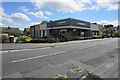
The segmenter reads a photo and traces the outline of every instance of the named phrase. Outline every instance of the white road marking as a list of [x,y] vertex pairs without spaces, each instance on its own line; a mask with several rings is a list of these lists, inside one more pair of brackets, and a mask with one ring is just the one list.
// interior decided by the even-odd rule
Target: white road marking
[[43,49],[47,49],[52,47],[45,47],[47,48],[43,48],[31,49],[26,49],[16,50],[12,50],[4,51],[0,51],[0,54],[10,52],[14,52],[23,51],[32,50]]
[[34,59],[39,58],[50,56],[51,56],[63,53],[68,52],[66,51],[63,51],[59,52],[50,54],[44,55],[33,57],[23,59],[12,61],[12,63],[20,62],[23,61],[30,60]]

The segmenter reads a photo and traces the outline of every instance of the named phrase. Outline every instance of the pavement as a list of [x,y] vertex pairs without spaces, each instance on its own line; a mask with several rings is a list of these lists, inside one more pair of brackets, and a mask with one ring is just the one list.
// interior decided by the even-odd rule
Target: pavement
[[57,45],[53,47],[40,48],[17,50],[3,52],[1,55],[2,55],[2,74],[3,78],[40,78],[38,79],[47,78],[51,78],[55,80],[56,80],[61,77],[64,78],[69,78],[74,80],[77,79],[77,80],[80,79],[88,77],[89,74],[92,74],[101,78],[118,78],[118,38],[110,38],[106,39],[98,39],[92,40],[78,41],[74,41],[63,43],[55,43],[51,45]]
[[[67,45],[71,44],[82,43],[86,42],[95,41],[104,40],[102,39],[91,39],[89,40],[82,40],[70,41],[66,42],[52,43],[16,43],[4,44],[0,44],[2,47],[1,49],[0,47],[0,51],[4,51],[13,50],[17,50],[30,49],[43,48],[49,47],[53,47],[63,45]],[[105,37],[104,39],[106,39]]]

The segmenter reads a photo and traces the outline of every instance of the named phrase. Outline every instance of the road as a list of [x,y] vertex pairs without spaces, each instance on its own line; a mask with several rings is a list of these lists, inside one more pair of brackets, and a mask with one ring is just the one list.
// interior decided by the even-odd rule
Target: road
[[65,45],[62,46],[62,45],[50,48],[46,48],[30,50],[25,50],[2,53],[2,75],[5,77],[16,77],[33,78],[52,78],[56,75],[61,75],[65,74],[73,69],[75,68],[73,67],[80,67],[87,71],[99,76],[103,78],[118,78],[118,39],[116,38],[108,38],[110,39],[105,39],[98,41],[86,42],[73,44]]

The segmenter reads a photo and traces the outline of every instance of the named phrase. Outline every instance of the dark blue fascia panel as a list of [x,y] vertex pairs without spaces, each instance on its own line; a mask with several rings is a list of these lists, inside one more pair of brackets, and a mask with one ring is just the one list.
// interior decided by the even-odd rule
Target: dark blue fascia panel
[[47,23],[47,26],[48,28],[53,27],[66,26],[71,25],[79,27],[80,26],[81,27],[85,27],[90,28],[90,23],[88,22],[79,21],[70,19],[66,20],[57,22],[53,22]]
[[70,20],[65,20],[65,21],[53,22],[47,23],[47,27],[49,28],[50,27],[54,27],[65,26],[70,25]]
[[90,28],[90,23],[88,22],[86,22],[74,20],[71,19],[70,21],[70,25],[76,26],[80,27],[79,26],[81,27],[85,27]]

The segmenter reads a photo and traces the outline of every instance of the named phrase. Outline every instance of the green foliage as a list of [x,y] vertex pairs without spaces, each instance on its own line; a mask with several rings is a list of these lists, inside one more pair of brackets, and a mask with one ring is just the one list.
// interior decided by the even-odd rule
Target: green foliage
[[102,35],[95,35],[92,37],[97,38],[102,38]]
[[118,34],[118,32],[114,32],[113,34]]
[[47,39],[41,38],[36,38],[30,41],[32,43],[46,43],[47,41]]
[[20,35],[16,33],[17,34],[11,33],[10,32],[9,36],[19,37]]
[[30,31],[27,31],[26,34],[30,34]]
[[54,38],[48,38],[47,41],[49,43],[55,43],[56,41],[56,39]]
[[24,38],[23,36],[23,41],[25,42],[29,42],[33,39],[31,37],[25,36]]
[[116,37],[120,34],[117,32],[112,33],[115,35],[113,36],[117,36]]
[[96,35],[92,36],[95,37],[96,37],[96,38],[100,36]]
[[58,40],[61,42],[64,42],[64,40],[62,39]]
[[17,38],[19,39],[16,40],[16,43],[26,43],[31,41],[33,39],[31,37],[25,36],[21,36]]
[[46,23],[48,23],[48,21],[42,21],[41,24]]
[[16,43],[22,43],[23,39],[23,36],[22,36],[18,37],[18,39],[16,41]]
[[9,37],[8,37],[5,35],[1,35],[0,38],[0,44],[1,42],[4,43],[9,43],[10,41],[9,42]]
[[113,27],[113,25],[106,25],[103,27],[110,28],[108,27]]

